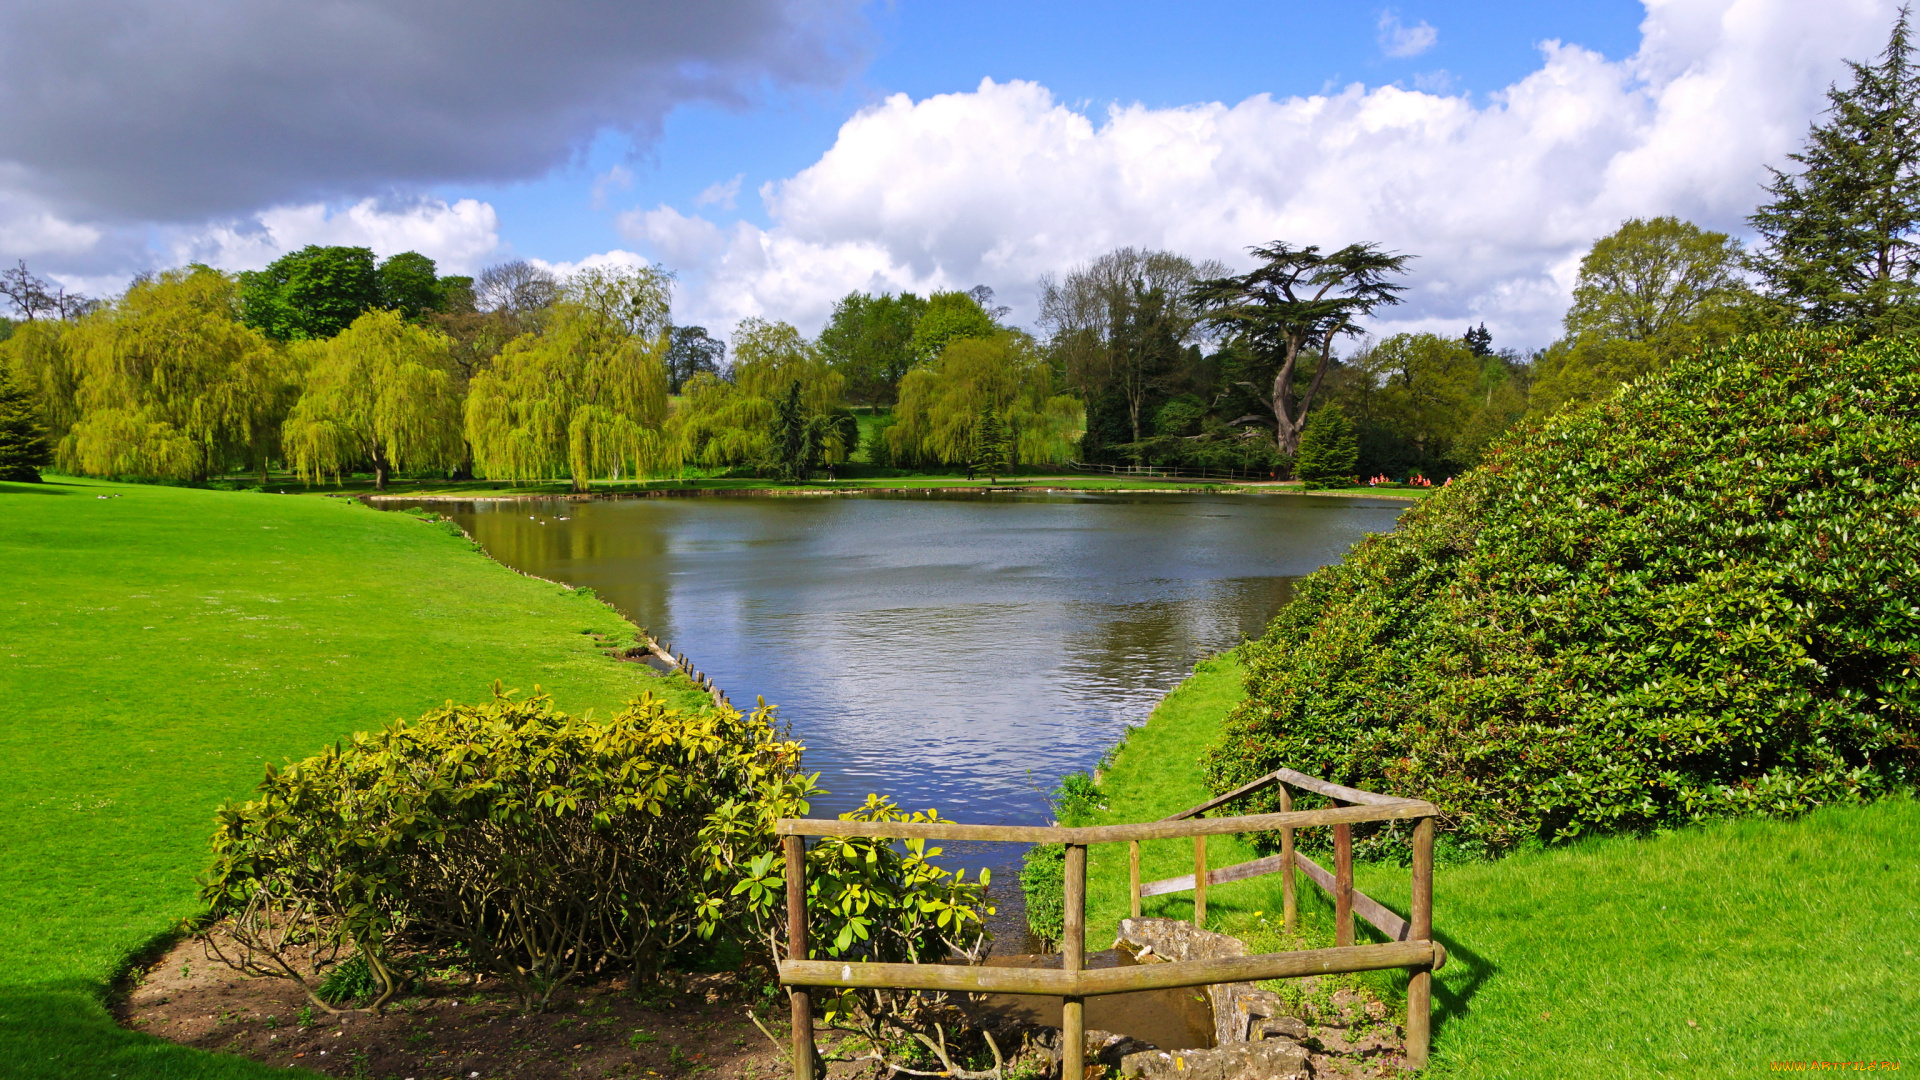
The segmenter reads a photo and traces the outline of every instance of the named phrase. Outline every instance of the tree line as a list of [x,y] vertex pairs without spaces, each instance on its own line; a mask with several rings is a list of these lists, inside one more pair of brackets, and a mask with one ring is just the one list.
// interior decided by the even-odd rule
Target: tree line
[[1597,241],[1582,259],[1562,338],[1532,353],[1497,347],[1483,323],[1460,334],[1366,335],[1367,323],[1403,300],[1414,257],[1362,241],[1332,250],[1280,241],[1251,248],[1255,268],[1241,274],[1173,252],[1121,248],[1042,282],[1037,332],[1009,325],[991,290],[845,295],[812,340],[787,323],[748,318],[724,341],[671,319],[671,274],[656,268],[590,268],[563,278],[524,260],[491,267],[475,277],[439,275],[433,260],[411,251],[378,260],[368,248],[308,246],[256,272],[229,274],[199,264],[141,277],[107,301],[71,294],[18,265],[0,274],[0,294],[14,314],[0,328],[0,477],[26,478],[46,464],[85,474],[191,479],[284,467],[313,482],[369,471],[381,487],[395,471],[510,480],[568,477],[582,491],[590,480],[665,474],[696,466],[802,480],[821,467],[863,458],[869,468],[1003,470],[1076,461],[1229,470],[1337,484],[1362,476],[1449,476],[1474,465],[1491,442],[1519,423],[1608,397],[1620,386],[1746,332],[1796,323],[1844,327],[1862,337],[1910,331],[1917,316],[1915,234],[1920,228],[1920,92],[1903,13],[1881,55],[1829,90],[1828,108],[1750,218],[1755,247],[1674,217],[1633,218]]

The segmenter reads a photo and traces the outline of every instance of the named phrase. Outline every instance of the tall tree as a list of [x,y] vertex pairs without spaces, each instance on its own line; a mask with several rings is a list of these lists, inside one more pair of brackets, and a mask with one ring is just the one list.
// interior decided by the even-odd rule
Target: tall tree
[[1598,240],[1582,260],[1574,292],[1574,302],[1565,317],[1566,336],[1550,348],[1538,363],[1530,408],[1541,415],[1598,400],[1626,382],[1664,368],[1685,353],[1726,341],[1741,329],[1751,297],[1740,274],[1742,254],[1737,240],[1672,217],[1628,220],[1615,232]]
[[398,311],[375,310],[363,314],[350,327],[325,342],[301,342],[295,347],[310,354],[303,393],[284,424],[283,443],[288,464],[311,483],[338,476],[364,463],[372,465],[377,489],[385,490],[390,473],[397,469],[446,468],[460,464],[464,454],[458,376],[447,337],[437,331],[407,324]]
[[1296,475],[1309,487],[1339,487],[1354,481],[1357,458],[1357,440],[1350,420],[1338,405],[1317,408],[1306,421],[1294,465]]
[[560,284],[553,272],[523,260],[515,260],[485,268],[472,284],[478,310],[489,312],[504,312],[518,316],[530,315],[551,305],[560,296]]
[[478,469],[492,478],[528,479],[567,474],[575,491],[585,492],[591,479],[677,467],[679,455],[662,430],[667,418],[668,277],[657,269],[641,268],[594,270],[571,276],[537,329],[509,342],[489,369],[474,376],[465,409],[465,428]]
[[924,298],[912,293],[870,295],[856,290],[839,300],[817,342],[829,362],[846,377],[849,399],[865,404],[891,404],[897,397],[899,381],[916,360],[913,344],[915,331],[929,304]]
[[377,276],[381,306],[398,311],[407,319],[417,319],[429,312],[442,310],[445,299],[435,260],[417,252],[408,251],[394,255],[381,262],[377,268]]
[[812,426],[819,441],[809,444],[808,461],[845,461],[857,444],[858,429],[844,403],[844,377],[789,323],[750,318],[737,324],[732,335],[733,362],[725,379],[713,373],[696,374],[686,385],[685,399],[674,414],[674,425],[683,456],[716,467],[750,465],[785,475],[792,472],[791,457],[776,445],[794,431],[779,411],[785,399],[797,393],[798,423]]
[[1767,297],[1790,315],[1819,324],[1845,325],[1870,336],[1895,332],[1920,324],[1920,262],[1914,241],[1920,229],[1920,84],[1911,55],[1908,8],[1902,7],[1884,51],[1875,63],[1848,62],[1854,79],[1848,88],[1829,87],[1826,120],[1813,125],[1803,149],[1789,156],[1800,168],[1794,173],[1771,169],[1770,200],[1748,219],[1761,238],[1750,261]]
[[1488,356],[1493,354],[1492,343],[1492,336],[1483,323],[1474,328],[1469,328],[1463,336],[1463,341],[1474,355],[1480,357]]
[[699,326],[674,326],[671,331],[667,361],[670,393],[677,395],[681,393],[688,380],[700,373],[719,374],[725,366],[726,343],[710,336],[706,328]]
[[41,478],[38,470],[51,463],[51,449],[44,429],[39,422],[36,408],[25,390],[18,387],[8,378],[5,369],[0,367],[0,481],[39,483]]
[[264,270],[240,274],[240,321],[275,340],[326,339],[342,331],[364,311],[383,305],[381,282],[374,254],[368,247],[310,245],[272,261]]
[[1215,262],[1196,263],[1176,253],[1123,247],[1069,271],[1061,282],[1043,282],[1040,318],[1068,381],[1094,412],[1105,399],[1116,400],[1124,413],[1126,437],[1136,444],[1146,435],[1156,405],[1175,391],[1182,375],[1183,349],[1201,320],[1192,292],[1197,281],[1222,276],[1227,268]]
[[[1330,366],[1336,338],[1360,333],[1359,321],[1380,307],[1399,303],[1405,287],[1388,279],[1404,272],[1412,256],[1392,254],[1371,243],[1356,243],[1324,255],[1315,244],[1297,248],[1283,241],[1249,250],[1264,264],[1245,275],[1215,278],[1201,283],[1195,294],[1215,328],[1238,339],[1248,353],[1272,370],[1269,403],[1276,425],[1276,445],[1283,454],[1294,455],[1309,414]],[[1304,392],[1295,389],[1301,357],[1312,354],[1314,365]]]
[[23,259],[12,268],[0,271],[0,297],[5,299],[13,311],[25,321],[31,322],[41,318],[74,319],[91,312],[101,303],[78,293],[69,293],[64,286],[32,274]]
[[39,419],[53,445],[59,446],[80,415],[80,373],[71,349],[77,338],[69,333],[73,323],[40,319],[20,323],[0,346],[0,373],[9,375],[16,386],[27,393],[35,404]]
[[989,337],[999,327],[973,296],[962,292],[935,292],[927,299],[927,307],[916,323],[908,348],[915,362],[927,362],[938,356],[949,343],[960,339]]
[[978,461],[981,416],[991,413],[1003,438],[1008,464],[1065,461],[1084,431],[1084,411],[1079,401],[1055,391],[1053,373],[1046,357],[1029,335],[1016,330],[1002,330],[990,337],[962,339],[949,344],[937,359],[913,370],[902,380],[899,404],[894,411],[895,423],[885,432],[890,458],[896,462],[962,464]]
[[276,398],[272,374],[274,350],[259,332],[236,321],[238,300],[235,280],[207,266],[190,266],[135,282],[118,301],[73,325],[65,342],[78,375],[78,417],[56,452],[61,467],[91,474],[204,479],[214,472],[253,458],[256,430],[269,421]]

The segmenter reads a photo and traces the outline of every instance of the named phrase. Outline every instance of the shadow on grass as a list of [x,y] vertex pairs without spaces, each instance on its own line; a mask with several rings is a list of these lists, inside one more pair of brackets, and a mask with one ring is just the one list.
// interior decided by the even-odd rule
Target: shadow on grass
[[101,1080],[114,1076],[150,1080],[257,1080],[270,1076],[287,1076],[287,1069],[275,1069],[235,1056],[205,1052],[120,1027],[103,1002],[99,985],[80,979],[68,979],[29,985],[0,985],[0,1075],[23,1080]]
[[61,495],[69,494],[78,486],[59,483],[55,481],[44,481],[40,483],[27,483],[0,481],[0,494],[28,494]]

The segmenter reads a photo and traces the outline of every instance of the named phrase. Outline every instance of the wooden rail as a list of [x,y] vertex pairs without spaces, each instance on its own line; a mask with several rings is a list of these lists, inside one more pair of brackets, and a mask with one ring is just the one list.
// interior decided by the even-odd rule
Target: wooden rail
[[[1412,971],[1408,991],[1407,1064],[1422,1069],[1428,1058],[1431,972],[1446,963],[1446,952],[1431,936],[1433,820],[1438,811],[1430,803],[1351,789],[1285,768],[1163,821],[1087,828],[973,825],[955,822],[873,822],[782,819],[775,826],[786,856],[789,924],[788,958],[778,964],[780,982],[792,991],[794,1080],[817,1080],[809,986],[1057,996],[1062,998],[1062,1080],[1084,1080],[1084,999],[1092,996],[1223,983],[1395,968]],[[888,964],[808,959],[804,838],[810,836],[1065,844],[1063,964],[1059,970],[940,964]],[[1296,868],[1334,897],[1336,908],[1335,948],[1085,971],[1085,873],[1089,844],[1128,842],[1131,913],[1138,918],[1143,897],[1193,890],[1196,926],[1204,924],[1207,886],[1278,872],[1283,875],[1284,921],[1289,930],[1297,924],[1294,881]],[[1405,920],[1352,886],[1351,831],[1353,824],[1396,820],[1414,822],[1411,919]],[[1220,869],[1206,867],[1206,836],[1279,830],[1282,854]],[[1190,837],[1194,842],[1195,874],[1142,885],[1140,878],[1140,842]],[[1330,873],[1294,849],[1293,829],[1328,826],[1335,832],[1335,871]],[[1201,816],[1239,797],[1280,784],[1280,813],[1208,818]],[[1350,805],[1305,811],[1293,811],[1289,786]],[[1388,937],[1384,944],[1355,945],[1352,920],[1356,912]]]

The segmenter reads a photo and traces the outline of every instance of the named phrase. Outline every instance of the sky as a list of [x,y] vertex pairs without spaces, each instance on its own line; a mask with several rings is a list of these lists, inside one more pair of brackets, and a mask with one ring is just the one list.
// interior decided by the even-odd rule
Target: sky
[[1033,326],[1040,284],[1121,245],[1170,250],[1246,268],[1252,244],[1376,242],[1414,257],[1404,304],[1381,313],[1375,333],[1489,327],[1497,346],[1540,348],[1557,336],[1582,253],[1627,218],[1671,214],[1742,237],[1770,166],[1786,167],[1849,59],[1869,59],[1883,47],[1895,13],[1889,0],[1686,0],[1365,4],[711,0],[695,5],[636,0],[198,0],[3,0],[0,14],[0,257],[94,295],[114,293],[135,273],[196,261],[249,270],[311,242],[424,252],[453,274],[520,257],[565,270],[597,263],[656,263],[676,273],[675,320],[725,333],[742,317],[784,319],[814,334],[846,292],[993,288],[1016,324]]

